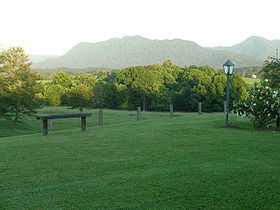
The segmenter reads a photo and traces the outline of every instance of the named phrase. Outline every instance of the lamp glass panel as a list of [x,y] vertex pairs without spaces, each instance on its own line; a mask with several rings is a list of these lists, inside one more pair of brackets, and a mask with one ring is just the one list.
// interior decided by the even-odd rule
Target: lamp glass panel
[[225,74],[228,74],[229,68],[229,66],[224,66],[223,65]]
[[229,66],[229,74],[231,75],[233,72],[234,66]]

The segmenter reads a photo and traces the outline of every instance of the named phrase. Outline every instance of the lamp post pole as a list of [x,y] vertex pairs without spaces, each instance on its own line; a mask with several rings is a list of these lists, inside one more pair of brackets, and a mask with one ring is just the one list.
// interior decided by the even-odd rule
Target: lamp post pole
[[226,107],[225,120],[225,124],[228,125],[228,119],[229,105],[229,74],[227,74],[226,90]]
[[227,75],[226,88],[226,96],[225,113],[225,125],[228,125],[228,121],[229,107],[229,96],[230,92],[229,87],[230,80],[230,76],[233,72],[234,68],[234,64],[229,60],[224,64],[223,63],[223,67],[226,75]]

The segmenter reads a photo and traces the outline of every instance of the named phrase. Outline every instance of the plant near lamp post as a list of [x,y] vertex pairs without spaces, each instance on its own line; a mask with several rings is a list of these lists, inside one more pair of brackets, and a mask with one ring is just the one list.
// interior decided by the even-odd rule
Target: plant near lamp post
[[248,97],[239,101],[234,104],[234,110],[239,116],[243,116],[249,118],[253,123],[254,127],[266,127],[276,122],[276,127],[280,129],[280,91],[276,88],[270,87],[270,81],[266,79],[261,82],[260,84],[256,84],[248,89]]

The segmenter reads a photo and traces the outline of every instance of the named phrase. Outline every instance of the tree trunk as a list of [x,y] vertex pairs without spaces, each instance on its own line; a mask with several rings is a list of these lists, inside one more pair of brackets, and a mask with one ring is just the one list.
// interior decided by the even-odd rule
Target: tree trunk
[[14,123],[17,124],[19,116],[19,114],[16,110],[15,114]]
[[147,96],[143,95],[143,111],[146,111],[146,97]]

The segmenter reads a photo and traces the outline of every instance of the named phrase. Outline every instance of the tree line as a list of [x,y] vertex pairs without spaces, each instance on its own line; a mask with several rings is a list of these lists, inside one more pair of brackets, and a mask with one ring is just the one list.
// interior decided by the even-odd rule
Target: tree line
[[[48,80],[41,80],[38,74],[31,70],[31,63],[28,57],[22,48],[14,47],[0,52],[0,117],[11,118],[17,121],[26,115],[34,114],[37,109],[43,106],[65,106],[82,111],[87,108],[127,109],[132,110],[137,108],[137,106],[141,106],[143,110],[156,111],[162,111],[167,110],[170,104],[174,104],[174,110],[181,111],[197,111],[197,102],[203,102],[203,110],[207,112],[218,111],[223,111],[225,97],[226,75],[222,72],[216,70],[208,66],[194,66],[182,67],[174,65],[169,59],[162,64],[157,64],[142,66],[136,66],[104,73],[82,73],[75,75],[69,73],[63,72],[54,73]],[[231,76],[230,88],[231,92],[231,101],[240,100],[246,97],[246,90],[247,86],[240,76],[235,74]]]
[[[141,106],[143,110],[158,111],[168,110],[169,104],[173,104],[175,110],[182,111],[196,111],[197,107],[197,102],[203,102],[204,107],[204,111],[222,111],[224,102],[226,78],[223,72],[218,72],[212,68],[207,66],[198,67],[198,66],[181,67],[173,65],[171,61],[167,61],[161,65],[157,64],[131,67],[119,70],[114,70],[110,73],[103,75],[95,75],[84,73],[73,75],[63,72],[53,74],[50,80],[41,83],[41,97],[44,98],[47,105],[56,106],[62,105],[80,109],[81,111],[85,108],[127,109],[132,110],[137,108],[137,106]],[[231,80],[232,100],[237,100],[245,96],[246,84],[238,75],[233,75]]]

